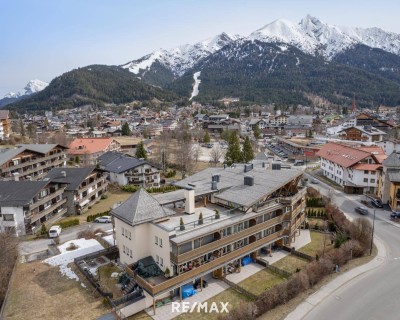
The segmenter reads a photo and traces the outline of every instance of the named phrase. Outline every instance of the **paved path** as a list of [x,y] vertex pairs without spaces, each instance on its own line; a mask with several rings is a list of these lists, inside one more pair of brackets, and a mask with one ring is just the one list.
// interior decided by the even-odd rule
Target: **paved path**
[[[378,257],[366,265],[354,269],[336,279],[309,298],[295,310],[293,314],[288,315],[288,319],[300,319],[315,320],[324,319],[357,320],[381,319],[396,320],[400,318],[398,309],[400,292],[400,234],[399,225],[390,220],[390,211],[382,209],[376,209],[375,232],[375,242],[379,250]],[[335,190],[330,192],[331,187],[321,182],[317,185],[313,185],[323,193],[333,195],[333,200],[341,210],[351,217],[356,218],[360,216],[354,212],[355,206],[359,206],[363,196],[347,195]],[[372,219],[372,208],[367,218]]]

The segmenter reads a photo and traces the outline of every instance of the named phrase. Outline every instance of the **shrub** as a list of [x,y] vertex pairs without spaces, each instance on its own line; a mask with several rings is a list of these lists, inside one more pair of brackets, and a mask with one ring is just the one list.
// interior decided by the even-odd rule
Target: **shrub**
[[215,210],[215,219],[219,219],[220,217],[220,215],[219,210]]
[[88,221],[86,222],[91,222],[95,220],[97,218],[102,216],[106,216],[110,214],[110,210],[109,210],[95,214],[91,215],[88,215],[86,219]]
[[61,226],[60,227],[64,229],[72,226],[79,225],[80,222],[79,219],[70,219],[72,220],[61,221],[61,222],[57,224]]
[[349,257],[357,258],[360,257],[364,256],[366,249],[359,241],[355,240],[348,240],[347,242],[342,245],[342,247],[347,253]]
[[42,235],[47,235],[48,231],[45,224],[43,222],[41,226],[40,233]]
[[185,227],[184,222],[182,216],[180,219],[180,229],[181,231],[185,230]]
[[315,224],[314,228],[315,230],[319,230],[319,224],[317,224],[319,223]]
[[252,320],[256,318],[257,312],[257,308],[254,303],[250,302],[244,302],[240,304],[237,307],[230,311],[226,317],[223,319],[230,320]]
[[101,200],[107,199],[108,197],[108,195],[104,194],[102,195],[101,196]]
[[202,212],[200,212],[198,220],[198,224],[201,225],[203,224],[203,216]]
[[337,265],[342,266],[347,263],[350,258],[349,253],[343,248],[337,248],[339,249],[329,251],[329,252],[327,255],[334,265]]
[[334,242],[335,240],[335,244],[334,246],[335,248],[339,248],[341,245],[347,241],[347,237],[346,234],[339,232],[335,234],[337,235],[336,236]]

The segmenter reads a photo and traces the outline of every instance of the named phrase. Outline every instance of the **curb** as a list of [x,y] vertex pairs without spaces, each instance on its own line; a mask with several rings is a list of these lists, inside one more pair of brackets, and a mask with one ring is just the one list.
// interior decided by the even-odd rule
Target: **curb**
[[306,316],[317,306],[322,302],[334,292],[341,287],[359,276],[363,274],[379,267],[385,262],[387,255],[386,249],[384,244],[382,240],[376,237],[374,242],[377,248],[378,252],[376,257],[371,261],[363,265],[357,267],[348,271],[330,282],[319,289],[318,291],[311,295],[303,302],[296,307],[296,309],[286,316],[285,320],[297,320],[302,319]]

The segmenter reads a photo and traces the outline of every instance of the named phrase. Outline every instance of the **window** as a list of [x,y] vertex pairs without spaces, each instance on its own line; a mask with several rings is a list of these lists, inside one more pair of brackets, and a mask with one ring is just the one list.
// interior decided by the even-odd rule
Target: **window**
[[163,243],[162,245],[162,240],[160,237],[159,241],[159,245],[162,249]]
[[128,250],[130,251],[130,256],[132,259],[132,250]]
[[3,214],[3,220],[6,221],[14,221],[14,215],[12,214]]
[[124,244],[123,246],[123,253],[127,252],[126,251],[126,248]]
[[163,258],[160,258],[160,266],[163,267]]
[[370,179],[371,184],[372,183],[375,183],[375,179]]
[[363,181],[364,182],[368,182],[368,178],[364,178]]
[[158,238],[159,237],[155,236],[155,244],[158,245]]
[[370,172],[368,170],[364,170],[364,174],[368,174]]
[[158,255],[156,255],[156,263],[159,264],[159,260],[160,260]]
[[122,226],[121,230],[122,228],[122,235],[124,235],[124,228]]

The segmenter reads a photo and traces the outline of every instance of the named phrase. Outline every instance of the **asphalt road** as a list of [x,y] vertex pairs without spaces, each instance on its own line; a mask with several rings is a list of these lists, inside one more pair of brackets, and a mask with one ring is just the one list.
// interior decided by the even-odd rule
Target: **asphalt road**
[[[352,280],[337,290],[318,305],[303,319],[312,320],[328,319],[353,320],[383,319],[387,320],[396,319],[400,319],[400,244],[400,228],[390,223],[390,211],[376,208],[375,233],[385,244],[387,251],[387,256],[384,263],[379,267]],[[320,189],[323,194],[333,194],[333,200],[343,212],[355,218],[360,216],[354,212],[354,207],[361,205],[360,201],[365,196],[353,195],[348,195],[335,190],[333,192],[331,187],[322,182],[312,186]],[[372,219],[374,209],[370,209],[367,218]]]
[[[97,223],[91,222],[93,223],[88,223],[81,225],[76,226],[65,229],[63,229],[60,235],[60,244],[70,240],[77,239],[78,233],[87,229],[92,229],[94,230],[98,228],[102,229],[103,231],[107,231],[112,230],[112,223],[103,224],[105,223]],[[35,253],[46,250],[48,247],[48,245],[52,243],[52,239],[48,238],[44,238],[46,239],[41,239],[29,241],[25,241],[20,243],[20,254],[25,255]]]

